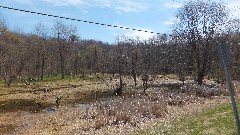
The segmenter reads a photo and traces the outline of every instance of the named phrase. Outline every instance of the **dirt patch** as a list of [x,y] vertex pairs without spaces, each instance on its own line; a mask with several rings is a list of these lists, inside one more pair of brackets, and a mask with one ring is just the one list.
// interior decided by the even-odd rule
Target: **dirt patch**
[[11,124],[8,124],[4,125],[0,125],[0,133],[1,135],[5,134],[9,134],[14,133],[14,129],[15,127]]
[[32,100],[20,99],[8,99],[10,100],[0,101],[0,113],[12,112],[19,111],[25,111],[34,112],[40,109],[38,105],[33,101]]

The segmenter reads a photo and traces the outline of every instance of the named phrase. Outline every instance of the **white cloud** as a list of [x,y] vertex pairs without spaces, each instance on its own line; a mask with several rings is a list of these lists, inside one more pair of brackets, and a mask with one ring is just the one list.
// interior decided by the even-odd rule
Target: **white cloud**
[[235,0],[228,2],[226,6],[230,9],[230,17],[235,18],[239,18],[240,16],[240,1],[238,0]]
[[116,13],[127,13],[131,12],[138,13],[145,10],[147,8],[147,4],[140,1],[137,1],[137,2],[133,0],[92,0],[92,2],[88,2],[88,3],[89,6],[93,6],[105,8],[109,8],[114,9]]
[[14,2],[24,4],[36,4],[36,2],[42,2],[50,4],[54,6],[74,6],[78,5],[83,4],[83,1],[85,0],[37,0],[39,1],[31,0],[14,0]]
[[110,8],[114,10],[115,10],[116,13],[127,13],[131,12],[138,13],[143,11],[148,8],[147,7],[148,4],[140,1],[130,0],[59,0],[43,0],[50,2],[55,3],[55,5],[71,5],[69,4],[75,5],[73,4],[78,5],[76,4],[80,5],[81,4],[85,6],[93,7]]
[[150,33],[152,30],[144,28],[141,28],[141,29],[149,31],[150,32],[138,31],[129,31],[125,33],[125,36],[132,38],[139,38],[141,40],[146,40],[150,38],[151,38],[157,34]]
[[84,14],[84,15],[90,13],[86,10],[82,10],[81,13]]
[[178,8],[182,7],[182,3],[170,2],[166,2],[164,5],[165,8]]
[[[39,0],[38,2],[42,2],[46,4],[49,4],[55,6],[76,6],[95,7],[110,8],[114,10],[115,10],[116,13],[130,13],[128,12],[138,13],[143,11],[148,8],[147,7],[148,4],[142,0],[137,1],[133,0]],[[15,2],[25,4],[32,4],[36,3],[36,1],[32,0],[15,0]]]
[[100,7],[106,7],[110,8],[112,4],[112,1],[110,0],[95,0],[94,4],[95,3],[94,5],[96,5]]
[[164,24],[170,26],[168,25],[172,25],[180,21],[175,17],[169,17],[171,18],[167,18],[169,19],[163,22]]
[[126,12],[126,13],[131,12],[139,12],[135,9],[130,7],[118,6],[114,8],[118,14],[119,13]]
[[147,7],[145,6],[146,4],[139,2],[135,2],[132,0],[133,1],[129,0],[121,0],[114,3],[117,5],[114,5],[114,9],[118,12],[124,12],[128,13],[129,12],[133,12],[137,13],[142,11],[146,9]]
[[41,0],[47,3],[52,4],[55,6],[75,6],[84,4],[83,0]]
[[[130,38],[139,38],[141,40],[146,40],[153,37],[154,36],[156,36],[156,34],[152,33],[150,33],[154,31],[148,28],[135,27],[125,26],[118,23],[115,25],[120,26],[121,26],[125,28],[135,28],[136,30],[129,29],[127,30],[118,28],[114,28],[110,27],[106,29],[109,30],[112,35],[116,37],[117,36],[121,36],[123,35]],[[143,31],[138,31],[138,30],[142,30]],[[147,31],[149,32],[144,32]]]
[[[32,0],[14,0],[15,3],[26,4],[34,4],[34,1]],[[6,2],[10,2],[12,1],[8,1]]]

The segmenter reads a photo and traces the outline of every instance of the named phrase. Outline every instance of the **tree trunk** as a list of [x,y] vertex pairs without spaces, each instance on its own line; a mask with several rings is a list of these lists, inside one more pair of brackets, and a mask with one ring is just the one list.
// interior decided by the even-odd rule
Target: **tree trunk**
[[137,86],[137,76],[134,72],[133,77],[134,81],[134,85]]
[[74,76],[75,78],[78,74],[78,67],[77,64],[78,66],[77,62],[78,63],[77,59],[75,59],[74,64]]
[[60,51],[60,57],[61,71],[61,79],[64,79],[65,76],[64,71],[64,67],[65,69],[64,64],[64,59],[61,49]]
[[38,81],[40,78],[40,55],[39,50],[38,48],[37,61],[37,68],[36,66]]
[[44,73],[45,59],[44,54],[42,54],[42,59],[41,72],[41,80],[43,80]]
[[196,80],[198,84],[198,85],[202,85],[203,84],[204,74],[205,73],[200,72],[199,74],[198,72],[197,80]]
[[13,76],[9,76],[11,77],[7,78],[7,80],[5,80],[5,84],[7,84],[4,86],[9,87],[10,87],[11,84],[13,80]]
[[137,77],[134,66],[133,65],[132,63],[132,76],[134,81],[134,85],[137,86]]
[[[202,57],[204,57],[202,62],[202,66],[200,66],[200,56],[198,55],[197,63],[198,71],[197,83],[200,85],[202,85],[203,81],[205,75],[207,70],[207,64],[210,60],[209,55],[209,47],[210,45],[207,41],[206,48],[204,48],[204,52]],[[209,64],[208,66],[210,66],[210,62]]]
[[117,96],[121,96],[122,94],[123,86],[122,75],[120,73],[120,83],[119,87],[118,87],[114,90],[114,94]]
[[[10,69],[12,68],[8,66],[10,65],[5,65],[5,73],[4,77],[5,83],[5,87],[9,87],[11,84],[14,78],[15,78],[20,75],[24,67],[24,63],[22,60],[19,66],[19,69],[16,69],[14,73],[12,73]],[[10,72],[7,71],[8,69],[9,71]]]
[[85,80],[85,72],[83,68],[82,71],[82,79]]

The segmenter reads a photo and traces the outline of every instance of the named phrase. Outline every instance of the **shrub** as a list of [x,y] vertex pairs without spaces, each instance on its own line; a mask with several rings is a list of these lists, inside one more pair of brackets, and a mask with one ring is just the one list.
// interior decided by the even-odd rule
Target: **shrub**
[[117,98],[113,100],[113,99],[108,100],[110,101],[103,101],[97,102],[91,106],[89,105],[84,109],[81,117],[87,119],[94,119],[95,123],[94,127],[95,129],[99,129],[104,126],[109,125],[129,124],[135,127],[137,123],[141,121],[141,118],[145,117],[149,118],[154,117],[160,118],[158,117],[164,117],[167,112],[167,103],[161,98],[156,99],[156,97],[153,102],[152,99],[147,96],[143,95],[137,95],[126,99]]

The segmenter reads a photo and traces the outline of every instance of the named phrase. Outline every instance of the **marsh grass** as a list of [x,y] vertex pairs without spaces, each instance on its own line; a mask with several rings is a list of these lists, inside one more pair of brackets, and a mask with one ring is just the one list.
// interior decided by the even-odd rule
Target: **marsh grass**
[[[141,127],[141,124],[154,119],[160,119],[168,117],[170,109],[168,108],[182,108],[189,104],[193,104],[202,102],[202,98],[197,97],[197,96],[193,89],[202,89],[202,87],[197,88],[189,83],[189,87],[184,88],[180,82],[172,79],[155,81],[154,84],[143,93],[140,79],[137,86],[133,87],[132,79],[125,79],[127,84],[122,95],[117,97],[113,95],[113,91],[118,82],[116,78],[101,80],[84,80],[77,78],[74,79],[69,79],[50,81],[38,81],[34,82],[34,85],[14,84],[13,87],[1,89],[0,93],[7,95],[1,95],[0,103],[4,115],[0,117],[5,123],[5,127],[9,128],[6,132],[12,129],[11,127],[6,125],[12,124],[17,134],[37,134],[41,133],[50,134],[77,134],[112,133],[121,134],[120,129],[129,128],[123,132],[126,132]],[[61,97],[60,106],[59,108],[54,108],[56,111],[50,113],[46,111],[46,107],[55,107],[56,97]],[[43,107],[39,108],[34,102],[36,101],[41,103]],[[40,110],[36,113],[31,113],[35,110]],[[46,93],[43,89],[50,89]],[[10,117],[16,114],[16,118]],[[11,122],[14,118],[15,122]],[[116,132],[112,130],[116,128]],[[23,120],[25,124],[22,125]],[[26,120],[27,117],[29,121]]]
[[155,118],[164,117],[167,113],[167,104],[164,100],[160,98],[157,100],[152,100],[146,96],[140,95],[136,95],[126,99],[119,98],[111,99],[103,101],[101,101],[86,107],[84,113],[83,111],[84,117],[82,118],[90,118],[95,120],[95,124],[94,127],[95,129],[99,129],[104,126],[111,125],[122,125],[129,124],[132,126],[136,126],[140,121],[141,123],[141,118]]
[[[183,135],[203,135],[207,134],[216,135],[223,135],[230,134],[234,135],[237,134],[237,131],[235,123],[231,104],[224,104],[222,105],[214,108],[206,109],[204,111],[196,113],[193,114],[188,116],[175,119],[171,119],[168,124],[157,124],[159,125],[152,128],[143,130],[131,134],[138,135],[151,135],[155,134],[176,135],[176,134]],[[238,104],[238,108],[240,108],[240,104]]]

